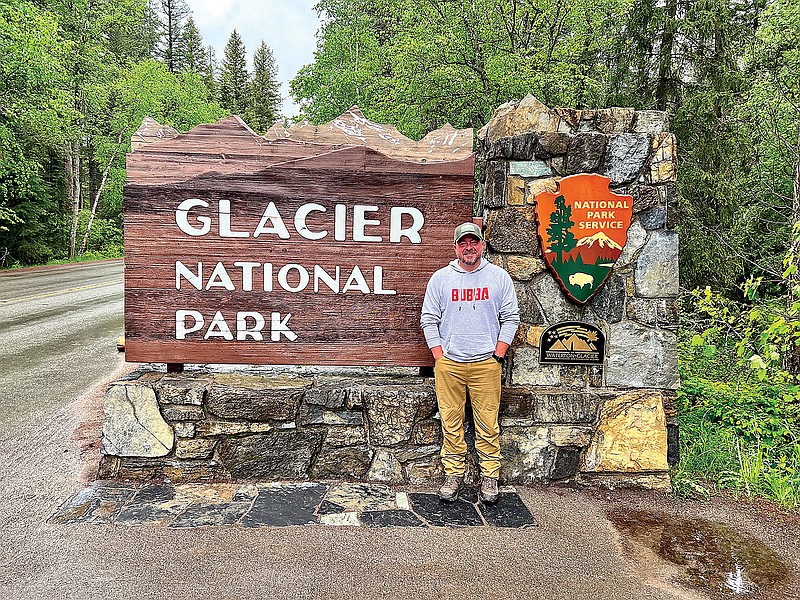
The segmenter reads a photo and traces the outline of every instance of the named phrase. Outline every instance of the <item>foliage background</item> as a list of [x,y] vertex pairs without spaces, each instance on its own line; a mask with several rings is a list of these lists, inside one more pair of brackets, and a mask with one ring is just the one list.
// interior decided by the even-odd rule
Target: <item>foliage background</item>
[[[71,258],[88,251],[96,255],[119,256],[122,250],[122,190],[125,179],[125,154],[130,151],[130,138],[146,115],[183,132],[200,123],[212,122],[232,112],[252,113],[255,125],[264,129],[281,117],[276,66],[270,49],[264,42],[257,48],[254,73],[247,72],[244,45],[233,30],[223,62],[217,65],[212,49],[204,46],[185,0],[0,0],[0,267],[30,265]],[[234,82],[222,88],[221,81]]]
[[769,497],[788,507],[800,504],[800,462],[797,376],[800,372],[798,278],[800,190],[800,3],[784,0],[442,0],[322,0],[316,5],[323,19],[314,62],[304,67],[291,83],[291,91],[312,123],[331,120],[356,103],[371,120],[396,124],[403,133],[415,138],[448,122],[457,127],[482,128],[498,105],[531,93],[549,106],[592,108],[620,106],[667,111],[679,148],[680,277],[684,296],[679,351],[683,384],[678,397],[683,459],[674,472],[676,491],[701,495],[718,486]]

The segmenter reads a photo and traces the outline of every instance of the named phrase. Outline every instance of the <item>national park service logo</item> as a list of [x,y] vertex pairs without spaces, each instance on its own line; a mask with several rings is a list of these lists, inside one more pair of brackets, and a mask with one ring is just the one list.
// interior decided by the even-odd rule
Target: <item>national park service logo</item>
[[633,197],[614,194],[609,190],[610,178],[594,174],[577,174],[558,180],[558,190],[554,192],[544,191],[535,196],[538,232],[545,261],[563,290],[571,300],[581,304],[587,302],[599,289],[609,275],[625,244],[632,215]]
[[603,364],[605,345],[605,338],[602,332],[596,327],[587,323],[571,321],[556,324],[545,330],[542,334],[540,342],[540,363],[548,364]]

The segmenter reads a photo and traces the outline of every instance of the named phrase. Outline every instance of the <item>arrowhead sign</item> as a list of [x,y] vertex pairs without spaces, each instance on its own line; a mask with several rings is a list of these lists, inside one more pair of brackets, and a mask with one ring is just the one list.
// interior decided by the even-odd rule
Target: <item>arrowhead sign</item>
[[564,292],[574,302],[584,304],[596,293],[608,277],[626,242],[632,215],[633,197],[615,194],[609,190],[610,178],[594,174],[578,174],[559,179],[557,192],[544,191],[535,196],[538,232],[545,261]]

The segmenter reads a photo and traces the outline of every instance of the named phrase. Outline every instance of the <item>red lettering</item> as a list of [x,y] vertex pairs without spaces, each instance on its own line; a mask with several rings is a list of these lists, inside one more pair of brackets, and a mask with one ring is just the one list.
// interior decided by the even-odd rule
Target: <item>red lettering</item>
[[457,289],[453,288],[451,291],[451,300],[454,302],[462,301],[463,302],[468,302],[485,300],[489,300],[489,290],[488,286],[483,288],[469,288]]

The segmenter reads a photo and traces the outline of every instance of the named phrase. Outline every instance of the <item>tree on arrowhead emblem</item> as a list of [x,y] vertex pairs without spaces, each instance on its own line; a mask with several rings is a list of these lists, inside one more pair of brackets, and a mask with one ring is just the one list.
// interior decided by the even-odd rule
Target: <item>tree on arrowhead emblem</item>
[[556,210],[550,215],[549,226],[546,230],[549,236],[548,242],[550,250],[557,253],[558,257],[558,263],[563,262],[563,253],[568,253],[576,247],[576,239],[571,230],[575,223],[571,220],[572,212],[572,207],[566,205],[566,201],[564,195],[559,195],[555,201]]

